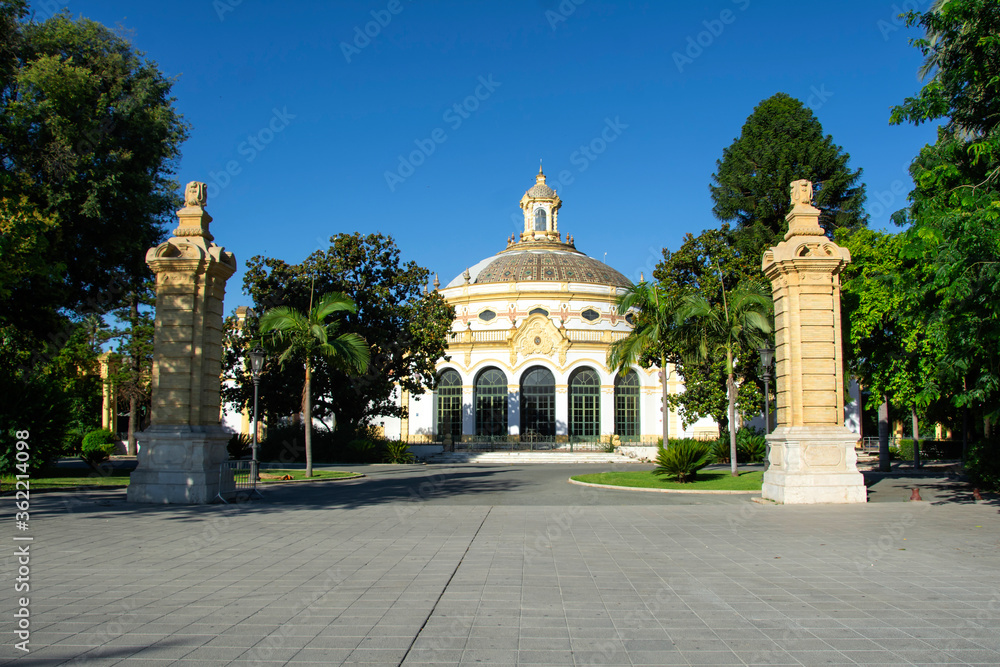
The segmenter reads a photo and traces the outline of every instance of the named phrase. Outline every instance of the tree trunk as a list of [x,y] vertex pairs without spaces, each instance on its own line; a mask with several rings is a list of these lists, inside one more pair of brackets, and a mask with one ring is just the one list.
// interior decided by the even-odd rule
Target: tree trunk
[[889,449],[889,405],[887,395],[883,395],[883,403],[879,406],[878,415],[879,449],[879,470],[883,472],[889,472],[891,469],[891,465]]
[[136,426],[138,418],[138,399],[134,394],[129,401],[129,414],[127,438],[127,454],[130,456],[137,456],[136,437]]
[[305,444],[306,466],[305,477],[309,478],[312,477],[312,431],[311,398],[311,368],[309,362],[305,363],[305,381],[303,393],[304,400],[303,411],[303,417],[305,424]]
[[136,427],[138,416],[138,399],[135,394],[142,385],[138,349],[138,343],[135,339],[139,318],[139,300],[138,293],[134,291],[130,306],[131,324],[132,352],[130,357],[131,381],[134,385],[131,389],[132,396],[129,401],[129,420],[127,432],[127,454],[132,457],[137,455]]
[[911,413],[912,427],[914,468],[921,468],[920,451],[920,443],[918,423],[918,419],[915,404],[911,408]]
[[736,422],[735,415],[735,410],[736,396],[735,385],[732,373],[729,373],[727,381],[727,390],[729,401],[728,415],[729,421],[730,448],[731,460],[731,474],[738,477],[737,451],[736,442],[736,431],[735,426]]
[[661,400],[663,425],[662,430],[663,444],[664,448],[669,447],[669,409],[667,401],[668,395],[668,378],[665,358],[661,356],[662,388],[662,396]]
[[991,440],[992,434],[991,421],[989,416],[984,416],[984,441],[988,442]]
[[963,467],[967,459],[969,439],[969,409],[967,406],[963,408],[962,429],[962,457]]

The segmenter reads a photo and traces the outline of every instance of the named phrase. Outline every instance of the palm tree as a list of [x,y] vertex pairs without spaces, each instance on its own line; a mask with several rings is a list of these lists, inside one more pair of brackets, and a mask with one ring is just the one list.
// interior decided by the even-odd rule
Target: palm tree
[[726,355],[726,364],[731,467],[733,477],[738,475],[737,462],[735,418],[735,410],[737,391],[734,375],[734,366],[739,352],[758,349],[765,338],[772,331],[771,316],[773,305],[771,294],[759,283],[749,282],[739,286],[727,295],[723,285],[722,304],[713,304],[701,294],[696,293],[684,295],[677,310],[677,321],[693,326],[698,333],[697,355],[706,360],[713,352],[724,351]]
[[643,281],[628,288],[617,300],[618,315],[625,316],[636,309],[633,328],[625,338],[611,344],[608,353],[608,366],[620,372],[645,357],[658,358],[662,376],[663,446],[668,446],[669,427],[667,398],[668,394],[666,349],[663,344],[669,331],[674,327],[677,301],[669,296],[659,284]]
[[266,333],[272,332],[275,345],[284,348],[279,357],[281,365],[292,359],[299,360],[304,364],[305,375],[302,404],[305,429],[306,477],[312,477],[312,430],[311,375],[315,363],[321,358],[344,372],[361,374],[367,370],[370,354],[367,343],[362,337],[354,333],[336,334],[340,324],[336,321],[326,322],[327,318],[338,312],[356,313],[356,305],[352,299],[338,291],[322,295],[314,308],[310,297],[310,308],[307,315],[291,307],[282,306],[270,309],[260,318],[260,332]]

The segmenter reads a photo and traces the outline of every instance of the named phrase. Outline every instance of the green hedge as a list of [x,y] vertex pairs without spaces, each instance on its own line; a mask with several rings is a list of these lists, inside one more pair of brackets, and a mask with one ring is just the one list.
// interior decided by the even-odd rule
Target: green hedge
[[[314,428],[312,435],[313,460],[318,463],[377,463],[382,461],[386,452],[387,444],[385,439],[378,436],[372,428],[361,427],[355,431],[339,427],[336,431]],[[296,462],[301,463],[305,461],[305,426],[288,425],[269,429],[265,438],[260,444],[260,461],[265,462],[275,462],[284,464]]]
[[968,456],[965,468],[971,484],[983,490],[994,491],[1000,491],[1000,442],[995,441],[991,442],[982,442],[970,445]]
[[108,459],[115,450],[114,434],[110,431],[106,429],[96,429],[89,432],[84,436],[81,447],[81,458],[90,463],[98,463]]
[[[920,439],[920,452],[921,460],[956,460],[962,458],[962,442],[958,440],[926,440]],[[900,460],[913,461],[913,439],[901,439],[898,447]]]

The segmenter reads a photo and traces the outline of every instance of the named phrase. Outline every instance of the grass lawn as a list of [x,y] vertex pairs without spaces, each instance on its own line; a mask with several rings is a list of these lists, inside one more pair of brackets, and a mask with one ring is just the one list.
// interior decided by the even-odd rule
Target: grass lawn
[[[108,470],[106,474],[96,472],[81,468],[52,468],[31,477],[30,482],[30,490],[52,488],[63,488],[83,486],[127,486],[129,482],[130,470]],[[12,476],[4,476],[0,482],[0,490],[7,492],[13,491],[16,479]]]
[[[128,486],[131,470],[109,470],[106,474],[90,471],[80,468],[52,468],[30,478],[30,490],[79,487],[88,486]],[[313,470],[313,479],[327,479],[356,477],[359,473],[324,470]],[[294,480],[305,479],[304,470],[279,470],[261,469],[262,475],[291,475]],[[0,491],[5,493],[14,491],[15,478],[11,476],[0,479]],[[281,481],[262,478],[261,483],[269,483]]]
[[[295,480],[306,479],[304,470],[298,469],[262,469],[260,471],[262,483],[268,483],[277,482],[283,480],[269,479],[265,476],[282,476],[289,475]],[[357,477],[361,476],[359,473],[340,471],[314,469],[312,479],[328,479]]]
[[760,490],[762,486],[763,471],[741,472],[738,477],[733,477],[729,471],[700,471],[696,481],[689,483],[678,483],[656,475],[651,471],[608,472],[573,476],[572,480],[589,483],[631,487],[663,489],[704,490]]

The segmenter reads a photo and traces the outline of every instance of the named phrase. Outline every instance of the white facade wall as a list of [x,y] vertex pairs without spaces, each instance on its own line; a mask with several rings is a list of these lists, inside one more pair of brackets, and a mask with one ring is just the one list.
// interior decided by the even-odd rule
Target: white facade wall
[[[585,368],[596,371],[601,383],[599,430],[601,435],[610,436],[615,430],[614,372],[605,365],[610,340],[626,336],[631,327],[624,318],[617,315],[616,300],[621,288],[589,284],[541,282],[531,283],[520,282],[508,284],[466,284],[445,288],[440,292],[456,309],[448,361],[442,360],[437,367],[439,374],[451,368],[458,373],[462,381],[463,435],[475,435],[475,386],[478,375],[492,367],[504,373],[508,386],[508,436],[521,436],[520,387],[524,376],[536,365],[550,370],[555,380],[556,436],[567,436],[569,431],[569,381],[575,371]],[[646,439],[662,436],[661,386],[657,370],[634,367],[640,384],[639,432]],[[424,395],[408,397],[409,415],[407,432],[385,429],[390,438],[398,433],[413,442],[440,440],[437,430],[437,403],[435,391]],[[684,430],[677,413],[671,413],[670,437],[695,437],[718,431],[712,420],[702,420]],[[538,336],[558,342],[555,346],[541,345],[539,350],[518,349],[514,342],[526,326],[534,323],[545,328]],[[669,380],[670,393],[684,390],[675,373]],[[602,316],[594,321],[586,320],[581,314],[590,308]],[[528,314],[538,308],[548,311],[548,317]],[[487,310],[497,315],[488,321],[479,317]]]

